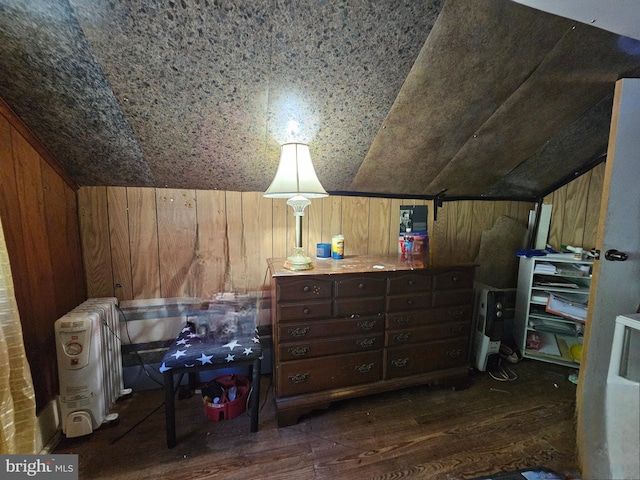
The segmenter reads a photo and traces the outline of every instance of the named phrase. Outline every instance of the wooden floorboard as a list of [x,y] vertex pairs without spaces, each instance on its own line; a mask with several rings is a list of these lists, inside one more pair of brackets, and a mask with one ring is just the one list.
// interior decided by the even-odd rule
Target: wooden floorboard
[[510,367],[519,377],[512,382],[498,382],[484,372],[472,371],[470,388],[459,391],[438,387],[417,387],[333,403],[329,409],[312,412],[291,427],[277,428],[271,378],[263,375],[259,432],[249,433],[250,418],[246,415],[217,423],[205,417],[200,396],[176,401],[177,447],[166,449],[162,390],[138,392],[117,404],[119,424],[100,429],[88,436],[62,440],[53,453],[74,453],[79,455],[80,479],[158,479],[189,480],[219,478],[230,479],[387,479],[422,478],[433,480],[466,479],[498,472],[540,466],[576,476],[575,413],[575,385],[568,381],[568,376],[577,370],[532,360],[525,360]]

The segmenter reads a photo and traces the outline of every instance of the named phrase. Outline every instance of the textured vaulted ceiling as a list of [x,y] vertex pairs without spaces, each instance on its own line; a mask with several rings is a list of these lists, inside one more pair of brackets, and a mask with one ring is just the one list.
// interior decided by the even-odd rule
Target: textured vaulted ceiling
[[[388,195],[506,198],[537,198],[561,182],[601,160],[606,154],[614,84],[618,78],[640,76],[640,41],[506,0],[435,0],[413,1],[365,0],[0,0],[0,95],[79,185],[147,186],[245,191],[265,191],[276,171],[280,144],[286,141],[308,142],[319,178],[328,191]],[[290,131],[289,120],[298,121],[298,132]]]

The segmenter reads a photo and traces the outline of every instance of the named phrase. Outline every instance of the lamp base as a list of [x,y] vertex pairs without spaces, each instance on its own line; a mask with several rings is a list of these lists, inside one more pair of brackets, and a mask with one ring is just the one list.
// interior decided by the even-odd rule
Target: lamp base
[[283,266],[286,269],[294,271],[308,270],[314,268],[312,262],[311,258],[306,255],[302,247],[295,247],[293,255],[289,256],[285,262]]

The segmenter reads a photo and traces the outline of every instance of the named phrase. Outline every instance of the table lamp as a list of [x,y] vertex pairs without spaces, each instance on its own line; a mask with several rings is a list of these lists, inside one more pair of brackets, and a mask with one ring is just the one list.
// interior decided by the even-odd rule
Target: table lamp
[[296,245],[293,250],[293,255],[287,257],[284,267],[290,270],[307,270],[313,268],[312,261],[305,253],[302,243],[302,218],[304,214],[304,209],[311,203],[309,198],[319,198],[328,196],[317,177],[311,159],[308,145],[300,143],[287,143],[282,145],[279,165],[275,176],[271,184],[263,196],[269,198],[288,198],[286,203],[292,207],[296,221]]

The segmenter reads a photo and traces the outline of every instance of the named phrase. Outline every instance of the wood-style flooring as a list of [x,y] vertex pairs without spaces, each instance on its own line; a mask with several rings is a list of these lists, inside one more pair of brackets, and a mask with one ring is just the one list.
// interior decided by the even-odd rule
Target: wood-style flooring
[[518,377],[515,381],[503,382],[492,379],[487,372],[472,372],[470,389],[458,391],[440,387],[418,387],[334,403],[328,410],[317,411],[304,417],[294,426],[277,429],[270,376],[263,376],[260,425],[257,433],[249,433],[249,417],[245,415],[230,420],[215,422],[204,417],[201,396],[176,401],[178,446],[170,450],[166,447],[162,390],[139,392],[117,404],[119,424],[101,429],[88,436],[61,440],[53,453],[78,453],[80,479],[226,479],[405,479],[464,479],[541,465],[577,478],[575,443],[575,386],[567,378],[578,370],[531,360],[525,360],[510,367]]

